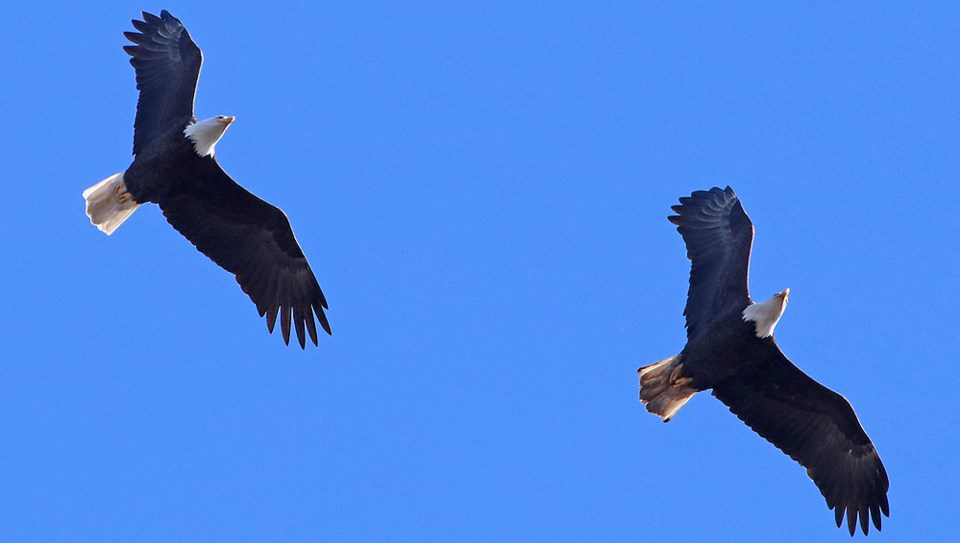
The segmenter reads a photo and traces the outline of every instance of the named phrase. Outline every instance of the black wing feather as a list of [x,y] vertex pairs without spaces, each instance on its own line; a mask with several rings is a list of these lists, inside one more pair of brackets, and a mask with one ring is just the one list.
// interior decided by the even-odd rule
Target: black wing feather
[[332,333],[324,310],[329,306],[285,215],[282,211],[252,194],[232,180],[213,159],[199,159],[194,181],[178,192],[158,202],[169,223],[203,253],[220,266],[236,276],[237,281],[256,306],[260,317],[266,316],[268,331],[272,334],[279,311],[283,341],[289,345],[292,312],[294,326],[301,348],[305,348],[305,330],[314,344],[318,344],[314,315],[326,333]]
[[877,530],[881,529],[881,512],[889,517],[887,494],[889,483],[885,469],[873,445],[848,401],[840,395],[809,377],[787,359],[772,340],[768,345],[767,360],[757,366],[754,372],[729,379],[713,389],[713,395],[729,407],[732,412],[756,432],[807,469],[807,473],[819,488],[829,508],[834,510],[838,528],[846,514],[851,535],[855,532],[857,517],[864,535],[868,533],[868,522],[871,518]]
[[728,186],[723,190],[715,187],[707,191],[696,191],[689,197],[680,198],[681,205],[671,207],[678,214],[668,217],[669,221],[676,225],[685,242],[688,257],[692,262],[687,302],[685,311],[688,340],[692,340],[710,328],[714,319],[725,316],[730,309],[741,309],[750,303],[747,284],[750,253],[753,239],[753,226],[734,191]]
[[142,11],[143,21],[132,20],[133,25],[141,33],[125,32],[125,37],[136,45],[123,48],[132,57],[130,61],[136,71],[137,88],[140,92],[135,123],[133,153],[137,154],[154,138],[176,127],[184,127],[193,116],[195,94],[202,61],[202,53],[179,20],[163,10],[159,17]]

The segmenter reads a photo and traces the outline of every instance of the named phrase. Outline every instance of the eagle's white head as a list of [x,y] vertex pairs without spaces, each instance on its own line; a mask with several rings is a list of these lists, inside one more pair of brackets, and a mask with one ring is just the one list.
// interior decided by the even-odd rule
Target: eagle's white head
[[218,116],[193,123],[187,125],[184,130],[184,135],[191,140],[198,155],[203,156],[213,156],[216,143],[220,140],[226,130],[235,119],[233,116],[228,116],[218,115]]
[[756,326],[756,335],[760,338],[770,337],[774,334],[774,330],[786,307],[790,290],[789,288],[775,294],[768,300],[758,303],[753,303],[747,306],[743,312],[743,320],[748,322],[753,321]]

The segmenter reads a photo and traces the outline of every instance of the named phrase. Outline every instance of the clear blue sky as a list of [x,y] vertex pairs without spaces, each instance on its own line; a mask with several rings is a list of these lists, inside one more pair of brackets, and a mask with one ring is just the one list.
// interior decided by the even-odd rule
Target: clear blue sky
[[[751,277],[755,298],[791,287],[790,305],[776,332],[782,348],[802,369],[850,399],[890,472],[891,515],[875,541],[944,541],[956,537],[960,402],[957,398],[960,217],[960,8],[957,4],[793,3],[555,3],[549,8],[511,2],[290,3],[177,1],[165,4],[52,2],[6,6],[0,64],[4,66],[0,238],[5,311],[0,324],[0,540],[11,541],[848,541],[804,470],[746,428],[710,395],[699,395],[665,426],[637,402],[636,368],[680,351],[688,267],[681,239],[665,218],[678,197],[714,185],[733,185],[757,227]],[[122,34],[139,11],[165,8],[182,20],[205,53],[196,113],[238,116],[216,152],[227,171],[250,190],[285,210],[330,302],[333,335],[305,353],[272,336],[233,280],[168,227],[156,207],[143,207],[110,239],[92,227],[83,212],[82,189],[128,166],[137,93]]]

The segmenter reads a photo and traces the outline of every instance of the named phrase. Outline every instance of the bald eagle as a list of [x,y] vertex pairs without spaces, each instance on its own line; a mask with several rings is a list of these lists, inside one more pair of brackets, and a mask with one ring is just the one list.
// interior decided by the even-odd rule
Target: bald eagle
[[325,333],[332,333],[326,316],[327,302],[284,213],[241,187],[221,167],[215,155],[215,146],[235,117],[221,115],[198,121],[194,115],[194,99],[203,55],[180,21],[164,10],[159,17],[143,11],[143,20],[131,21],[138,32],[123,33],[134,45],[124,47],[134,68],[139,96],[134,127],[133,162],[125,171],[109,177],[82,192],[91,222],[109,236],[145,201],[158,204],[167,221],[200,251],[236,277],[237,282],[254,303],[261,317],[266,316],[268,332],[272,333],[279,314],[284,342],[288,345],[292,321],[301,347],[305,349],[305,331],[316,346],[318,341],[314,315]]
[[679,354],[639,369],[640,401],[667,423],[695,393],[708,389],[750,428],[802,465],[820,490],[840,527],[845,513],[850,534],[854,535],[857,517],[866,536],[870,518],[877,530],[881,529],[881,514],[889,516],[887,473],[871,441],[863,429],[849,402],[841,395],[825,387],[798,369],[780,350],[774,338],[774,330],[786,307],[789,288],[758,304],[748,294],[748,268],[754,232],[752,224],[732,188],[693,192],[671,208],[678,214],[668,217],[682,235],[692,265],[686,309],[687,344]]

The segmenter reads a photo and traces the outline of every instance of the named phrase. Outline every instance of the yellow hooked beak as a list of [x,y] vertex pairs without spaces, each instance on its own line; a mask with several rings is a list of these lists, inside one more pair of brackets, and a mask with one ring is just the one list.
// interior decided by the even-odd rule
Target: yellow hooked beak
[[786,289],[776,294],[776,296],[780,297],[782,300],[781,304],[786,305],[789,296],[790,290],[791,289],[787,288]]

